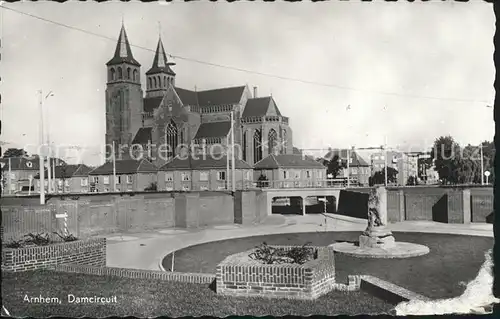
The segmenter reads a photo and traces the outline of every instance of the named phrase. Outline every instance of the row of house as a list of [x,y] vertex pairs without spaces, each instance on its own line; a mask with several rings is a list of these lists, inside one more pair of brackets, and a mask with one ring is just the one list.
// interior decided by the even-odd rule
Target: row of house
[[[220,190],[232,187],[232,172],[227,170],[227,158],[223,155],[218,156],[191,158],[175,158],[159,168],[146,159],[139,160],[129,159],[118,160],[114,162],[108,162],[96,168],[92,168],[84,164],[56,166],[53,181],[53,187],[57,193],[116,192],[153,190],[177,191],[202,190]],[[320,186],[325,184],[326,174],[326,168],[312,158],[295,154],[284,154],[276,155],[272,154],[258,162],[253,167],[246,162],[238,159],[235,160],[235,189],[246,189],[254,187],[289,187]],[[17,176],[26,175],[26,179],[33,185],[32,191],[36,193],[40,190],[39,166],[33,163],[29,165],[11,166],[10,173]],[[20,189],[18,180],[10,179],[12,193],[27,191],[24,187]],[[25,158],[11,159],[11,162],[30,162]],[[48,191],[48,182],[46,178],[43,184]],[[3,167],[3,172],[9,172],[8,165]],[[9,190],[8,186],[3,189],[4,193]]]

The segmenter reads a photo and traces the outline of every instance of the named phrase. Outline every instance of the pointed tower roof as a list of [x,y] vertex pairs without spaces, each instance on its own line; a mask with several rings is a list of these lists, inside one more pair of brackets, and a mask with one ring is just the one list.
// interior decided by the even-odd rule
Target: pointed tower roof
[[114,56],[106,65],[110,65],[124,63],[128,63],[133,65],[140,66],[140,63],[136,60],[135,60],[133,56],[125,29],[123,23],[118,40]]
[[165,52],[162,42],[161,37],[158,42],[158,43],[155,55],[151,69],[146,72],[147,75],[151,74],[160,73],[166,73],[171,75],[175,75],[174,71],[169,67],[176,64],[175,63],[169,62],[168,62],[166,53]]

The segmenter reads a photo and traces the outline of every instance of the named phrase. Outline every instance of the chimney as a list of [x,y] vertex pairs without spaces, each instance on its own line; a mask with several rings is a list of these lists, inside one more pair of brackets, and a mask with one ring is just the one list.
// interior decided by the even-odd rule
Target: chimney
[[253,89],[253,98],[257,98],[257,86],[254,86]]

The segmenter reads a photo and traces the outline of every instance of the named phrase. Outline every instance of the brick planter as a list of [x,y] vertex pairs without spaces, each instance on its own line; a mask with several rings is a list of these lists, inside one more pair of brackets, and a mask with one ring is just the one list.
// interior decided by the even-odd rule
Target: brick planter
[[99,266],[104,267],[106,264],[106,238],[92,238],[90,239],[79,240],[72,242],[67,242],[51,244],[46,246],[36,246],[16,249],[10,248],[2,248],[2,258],[1,267],[2,271],[18,272],[31,270],[52,268],[56,265],[63,264],[73,264]]
[[[260,296],[299,299],[314,299],[334,289],[335,278],[334,251],[327,247],[313,247],[317,253],[317,258],[309,261],[301,265],[297,264],[284,264],[266,265],[247,256],[255,250],[253,250],[229,256],[216,267],[216,290],[218,294],[234,296]],[[289,250],[295,246],[273,246]]]

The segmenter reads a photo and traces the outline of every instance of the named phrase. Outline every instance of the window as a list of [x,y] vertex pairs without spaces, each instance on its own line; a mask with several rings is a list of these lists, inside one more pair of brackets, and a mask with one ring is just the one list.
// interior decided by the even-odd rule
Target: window
[[322,179],[323,177],[323,172],[322,171],[318,171],[317,175],[318,179]]
[[88,179],[86,178],[82,178],[81,181],[81,186],[87,186],[88,184]]
[[244,130],[242,138],[243,146],[242,152],[243,160],[246,161],[247,161],[247,154],[246,150],[247,146],[247,132],[245,131]]
[[306,178],[310,178],[311,176],[310,171],[306,171]]
[[119,176],[116,176],[115,180],[115,184],[121,184],[121,176],[117,175]]
[[268,137],[268,142],[269,154],[275,154],[275,153],[278,149],[277,150],[278,143],[278,139],[276,131],[273,129],[272,128],[269,132]]
[[294,178],[296,179],[300,179],[300,170],[295,170],[294,173]]
[[165,181],[169,182],[173,181],[173,174],[174,173],[168,172],[166,173],[165,174]]
[[253,143],[254,163],[256,163],[262,159],[262,136],[260,131],[258,130],[256,130],[254,134]]
[[104,176],[103,179],[103,184],[108,185],[109,185],[109,176]]
[[126,178],[126,182],[127,184],[131,184],[132,182],[132,175],[127,175]]
[[208,172],[200,172],[200,181],[208,181],[209,176]]
[[171,120],[167,127],[166,135],[168,147],[168,152],[167,156],[169,157],[173,157],[177,154],[175,152],[178,145],[178,132],[176,124],[172,121]]
[[186,172],[184,173],[182,173],[181,176],[182,181],[190,181],[190,174]]
[[112,68],[111,67],[110,74],[110,80],[113,81],[116,79],[116,73],[114,69]]
[[127,79],[131,79],[131,68],[127,68]]
[[153,85],[152,78],[147,79],[150,81],[148,81],[149,87],[150,88],[152,88]]
[[138,73],[137,69],[134,69],[133,74],[133,81],[136,82],[138,81]]
[[358,169],[354,167],[352,167],[351,170],[351,174],[358,174]]
[[122,69],[120,66],[118,69],[118,79],[122,79],[123,77]]
[[287,171],[283,171],[283,179],[288,179],[289,177],[289,172]]
[[218,180],[224,180],[225,182],[226,178],[226,172],[224,171],[219,171],[218,174]]

